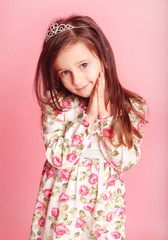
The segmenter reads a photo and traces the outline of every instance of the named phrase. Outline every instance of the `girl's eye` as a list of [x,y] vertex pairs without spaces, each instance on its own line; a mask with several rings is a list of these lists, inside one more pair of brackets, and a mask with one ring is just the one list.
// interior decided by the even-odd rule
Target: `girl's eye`
[[88,64],[86,63],[84,63],[79,66],[82,68],[86,68]]
[[60,73],[62,74],[60,75],[63,75],[64,76],[69,74],[69,71],[64,71]]

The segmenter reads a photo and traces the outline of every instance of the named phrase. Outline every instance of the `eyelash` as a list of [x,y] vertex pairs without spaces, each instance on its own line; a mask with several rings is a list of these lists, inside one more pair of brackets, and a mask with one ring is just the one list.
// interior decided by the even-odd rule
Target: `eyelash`
[[62,74],[60,75],[66,76],[64,75],[68,75],[65,73],[69,73],[69,71],[64,71],[60,73]]
[[84,66],[84,68],[86,68],[88,64],[89,63],[83,63],[80,65],[81,66],[79,67]]
[[[65,76],[69,74],[71,72],[67,70],[62,72],[61,71],[61,75]],[[88,63],[82,63],[80,66],[80,68],[85,69],[88,65]]]

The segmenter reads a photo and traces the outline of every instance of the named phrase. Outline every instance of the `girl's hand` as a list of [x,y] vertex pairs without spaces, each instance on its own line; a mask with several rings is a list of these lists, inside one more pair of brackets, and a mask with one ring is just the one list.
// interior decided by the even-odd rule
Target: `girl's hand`
[[90,123],[90,127],[92,127],[98,116],[98,109],[97,94],[97,90],[98,86],[96,81],[96,83],[94,89],[90,97],[88,106],[86,112],[87,116],[86,121]]
[[98,108],[98,117],[106,116],[108,117],[112,115],[112,112],[110,102],[108,103],[107,108],[106,110],[105,101],[105,94],[108,94],[107,89],[105,85],[105,81],[104,74],[102,71],[99,76],[97,84],[98,84],[97,90],[97,94]]

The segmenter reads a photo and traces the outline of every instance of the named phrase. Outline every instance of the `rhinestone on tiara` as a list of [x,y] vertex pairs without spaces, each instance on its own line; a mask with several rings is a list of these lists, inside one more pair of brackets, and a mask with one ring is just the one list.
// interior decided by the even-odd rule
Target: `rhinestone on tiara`
[[55,23],[51,24],[49,31],[48,31],[46,36],[45,43],[51,38],[60,33],[70,29],[78,28],[80,27],[73,26],[69,24],[61,24],[59,25],[58,23]]

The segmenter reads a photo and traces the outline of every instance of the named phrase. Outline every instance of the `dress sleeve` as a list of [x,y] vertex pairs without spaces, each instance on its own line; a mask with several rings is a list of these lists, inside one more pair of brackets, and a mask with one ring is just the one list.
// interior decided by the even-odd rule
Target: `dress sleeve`
[[[110,126],[112,121],[112,117],[108,117],[110,118],[105,118],[100,120],[100,135],[101,135],[99,144],[101,150],[107,161],[111,166],[119,171],[125,171],[131,168],[135,165],[136,165],[140,158],[141,150],[140,151],[140,146],[142,142],[142,138],[139,138],[133,134],[133,147],[129,149],[124,145],[123,144],[117,147],[118,146],[113,146],[110,139]],[[141,135],[143,138],[144,132],[144,121],[137,117],[133,111],[130,111],[129,116],[131,121],[133,125],[138,131]],[[144,116],[145,116],[147,111],[147,107],[146,103],[144,103],[140,104],[136,102],[132,102],[132,104],[136,111],[140,113]],[[116,145],[117,141],[117,135],[116,137],[114,133],[113,140],[113,141]]]
[[83,112],[73,119],[72,115],[75,116],[73,107],[67,111],[63,112],[56,111],[48,105],[45,106],[47,113],[43,110],[42,118],[43,122],[42,135],[45,143],[46,151],[46,157],[49,162],[56,168],[65,169],[69,168],[78,163],[80,157],[84,152],[90,144],[93,139],[94,138],[90,137],[91,133],[89,129],[89,123],[85,120],[87,115]]

